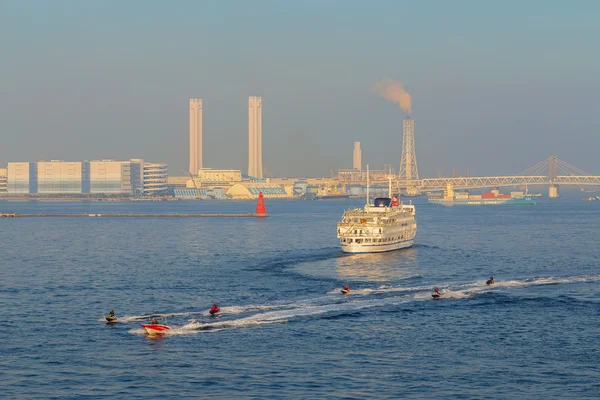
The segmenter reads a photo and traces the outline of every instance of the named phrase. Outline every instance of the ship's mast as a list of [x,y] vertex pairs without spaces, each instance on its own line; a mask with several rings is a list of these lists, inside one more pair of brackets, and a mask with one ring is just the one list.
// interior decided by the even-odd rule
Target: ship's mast
[[370,199],[369,192],[369,166],[368,163],[366,167],[367,175],[367,189],[366,200],[366,204],[369,205],[369,197]]
[[390,172],[388,176],[389,180],[389,185],[388,190],[389,194],[389,198],[392,199],[392,181],[391,166],[390,168]]

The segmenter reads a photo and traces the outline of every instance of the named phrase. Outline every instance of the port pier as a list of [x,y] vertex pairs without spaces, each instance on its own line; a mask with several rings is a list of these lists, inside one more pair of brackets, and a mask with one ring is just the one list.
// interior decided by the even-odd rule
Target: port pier
[[64,213],[37,213],[37,214],[9,212],[0,212],[0,217],[269,217],[268,213],[241,213],[236,214],[228,213],[217,213],[213,214],[197,213],[162,213],[158,214],[152,213],[146,213],[142,214],[136,213],[123,213],[119,214],[113,213],[88,213],[84,214]]

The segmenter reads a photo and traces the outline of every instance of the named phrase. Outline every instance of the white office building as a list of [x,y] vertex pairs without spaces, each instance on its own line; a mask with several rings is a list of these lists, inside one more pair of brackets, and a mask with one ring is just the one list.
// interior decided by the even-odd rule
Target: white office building
[[37,164],[29,162],[9,162],[7,170],[8,175],[7,178],[7,192],[10,194],[22,194],[37,193]]
[[37,193],[44,194],[80,194],[85,192],[85,183],[88,179],[89,173],[87,169],[88,164],[83,162],[73,162],[56,160],[50,161],[37,161]]
[[8,169],[6,168],[0,168],[0,193],[6,193],[8,189]]
[[167,164],[151,163],[143,163],[143,173],[142,177],[143,183],[143,194],[151,196],[152,195],[165,194],[168,188],[168,171]]

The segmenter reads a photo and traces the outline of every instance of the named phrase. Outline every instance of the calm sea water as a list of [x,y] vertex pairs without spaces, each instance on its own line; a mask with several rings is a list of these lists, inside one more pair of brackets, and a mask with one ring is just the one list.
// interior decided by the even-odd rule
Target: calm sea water
[[[107,398],[367,398],[547,398],[600,398],[600,260],[599,249],[600,203],[581,201],[577,195],[557,200],[542,199],[537,206],[441,207],[417,199],[418,234],[413,248],[377,255],[346,255],[339,250],[335,225],[346,208],[361,201],[267,201],[270,218],[17,218],[0,220],[0,291],[5,319],[0,358],[2,398]],[[2,211],[95,213],[126,212],[253,212],[254,202],[0,202]],[[140,326],[149,314],[165,314],[173,333],[160,339],[146,336]],[[122,321],[111,326],[101,321],[111,307]],[[207,312],[214,300],[221,304],[222,316],[210,317]],[[441,300],[431,300],[432,286],[439,286],[445,294]],[[342,297],[338,289],[348,282],[353,294]],[[484,285],[490,274],[497,279],[494,287]]]

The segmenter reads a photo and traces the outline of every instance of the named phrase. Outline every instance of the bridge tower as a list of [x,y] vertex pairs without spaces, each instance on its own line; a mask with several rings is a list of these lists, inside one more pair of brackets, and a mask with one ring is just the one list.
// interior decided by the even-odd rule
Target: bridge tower
[[414,133],[414,120],[407,116],[403,121],[403,130],[402,153],[401,157],[399,179],[408,181],[411,180],[419,180],[415,148]]
[[559,194],[558,185],[554,183],[556,181],[557,173],[557,162],[558,158],[555,156],[549,156],[547,161],[548,165],[548,179],[550,183],[549,188],[549,198],[558,198]]

